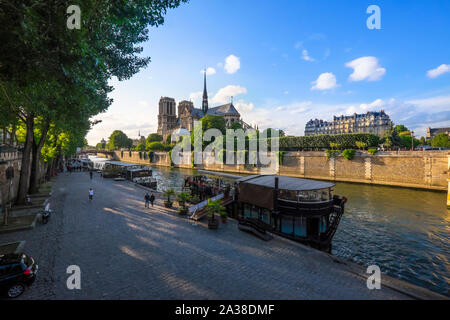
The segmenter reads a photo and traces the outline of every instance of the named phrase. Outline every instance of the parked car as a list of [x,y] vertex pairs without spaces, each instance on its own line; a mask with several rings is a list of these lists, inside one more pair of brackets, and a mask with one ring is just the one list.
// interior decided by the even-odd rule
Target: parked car
[[23,253],[10,253],[8,254],[0,255],[0,290],[1,294],[5,295],[9,298],[15,298],[19,296],[24,292],[26,287],[31,285],[35,280],[38,269],[38,265],[33,258]]

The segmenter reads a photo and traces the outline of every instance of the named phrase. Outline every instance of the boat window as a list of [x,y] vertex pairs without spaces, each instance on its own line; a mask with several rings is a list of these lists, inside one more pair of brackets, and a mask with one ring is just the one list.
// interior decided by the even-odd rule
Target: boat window
[[321,190],[303,191],[298,192],[298,201],[301,202],[307,202],[324,201],[328,201],[330,198],[330,193],[328,189],[319,189]]
[[266,222],[264,223],[269,224],[270,222],[270,211],[266,209],[261,209],[261,221]]
[[306,237],[307,233],[306,232],[306,217],[295,217],[294,226],[294,233],[296,236],[305,237]]
[[279,198],[284,200],[288,200],[297,201],[296,193],[295,191],[287,190],[279,190]]
[[259,219],[259,208],[255,206],[252,206],[251,215],[252,218]]
[[293,221],[292,217],[285,216],[281,216],[281,231],[282,233],[291,234],[293,233]]
[[249,204],[245,204],[244,207],[244,217],[248,218],[252,218],[259,219],[259,208],[255,206]]
[[322,216],[320,222],[319,228],[319,232],[323,233],[327,231],[328,225],[328,216]]

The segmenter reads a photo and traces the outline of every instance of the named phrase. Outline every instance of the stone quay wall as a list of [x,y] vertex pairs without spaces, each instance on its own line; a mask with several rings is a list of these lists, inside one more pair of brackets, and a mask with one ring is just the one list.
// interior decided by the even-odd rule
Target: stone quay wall
[[[375,155],[371,155],[365,152],[356,152],[354,159],[348,161],[341,154],[327,159],[325,152],[288,152],[283,155],[282,163],[276,166],[273,172],[264,167],[249,165],[234,165],[207,163],[197,166],[197,169],[244,174],[259,174],[272,173],[289,176],[334,181],[351,182],[384,185],[447,191],[449,184],[447,180],[449,176],[450,153],[446,151],[400,151],[398,152],[379,152]],[[171,166],[171,163],[168,152],[154,152],[152,162],[148,152],[126,151],[115,151],[114,159],[121,161],[146,165]],[[190,152],[183,155],[185,160],[183,165],[175,165],[175,167],[192,168]]]
[[[12,151],[10,152],[0,152],[0,191],[4,196],[0,196],[0,205],[3,209],[3,205],[7,204],[10,200],[15,201],[18,190],[20,174],[21,165],[22,157],[22,153],[18,151]],[[6,169],[11,166],[14,170],[14,177],[11,181],[6,180]],[[4,201],[6,203],[1,203]]]

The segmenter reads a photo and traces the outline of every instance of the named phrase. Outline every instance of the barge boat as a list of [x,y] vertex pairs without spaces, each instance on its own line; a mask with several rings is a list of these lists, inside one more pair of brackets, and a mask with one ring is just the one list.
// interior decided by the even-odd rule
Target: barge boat
[[266,232],[279,235],[301,243],[306,244],[317,249],[331,253],[333,237],[337,229],[345,208],[346,198],[331,194],[335,185],[329,182],[274,175],[251,175],[237,180],[235,200],[237,202],[239,229],[260,233],[262,238],[266,236]]

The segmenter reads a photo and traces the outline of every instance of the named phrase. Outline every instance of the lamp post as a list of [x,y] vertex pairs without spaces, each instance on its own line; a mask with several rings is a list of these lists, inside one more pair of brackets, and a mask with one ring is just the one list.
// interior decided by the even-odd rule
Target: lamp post
[[411,146],[411,150],[414,151],[414,131],[411,131],[411,141],[412,139]]

